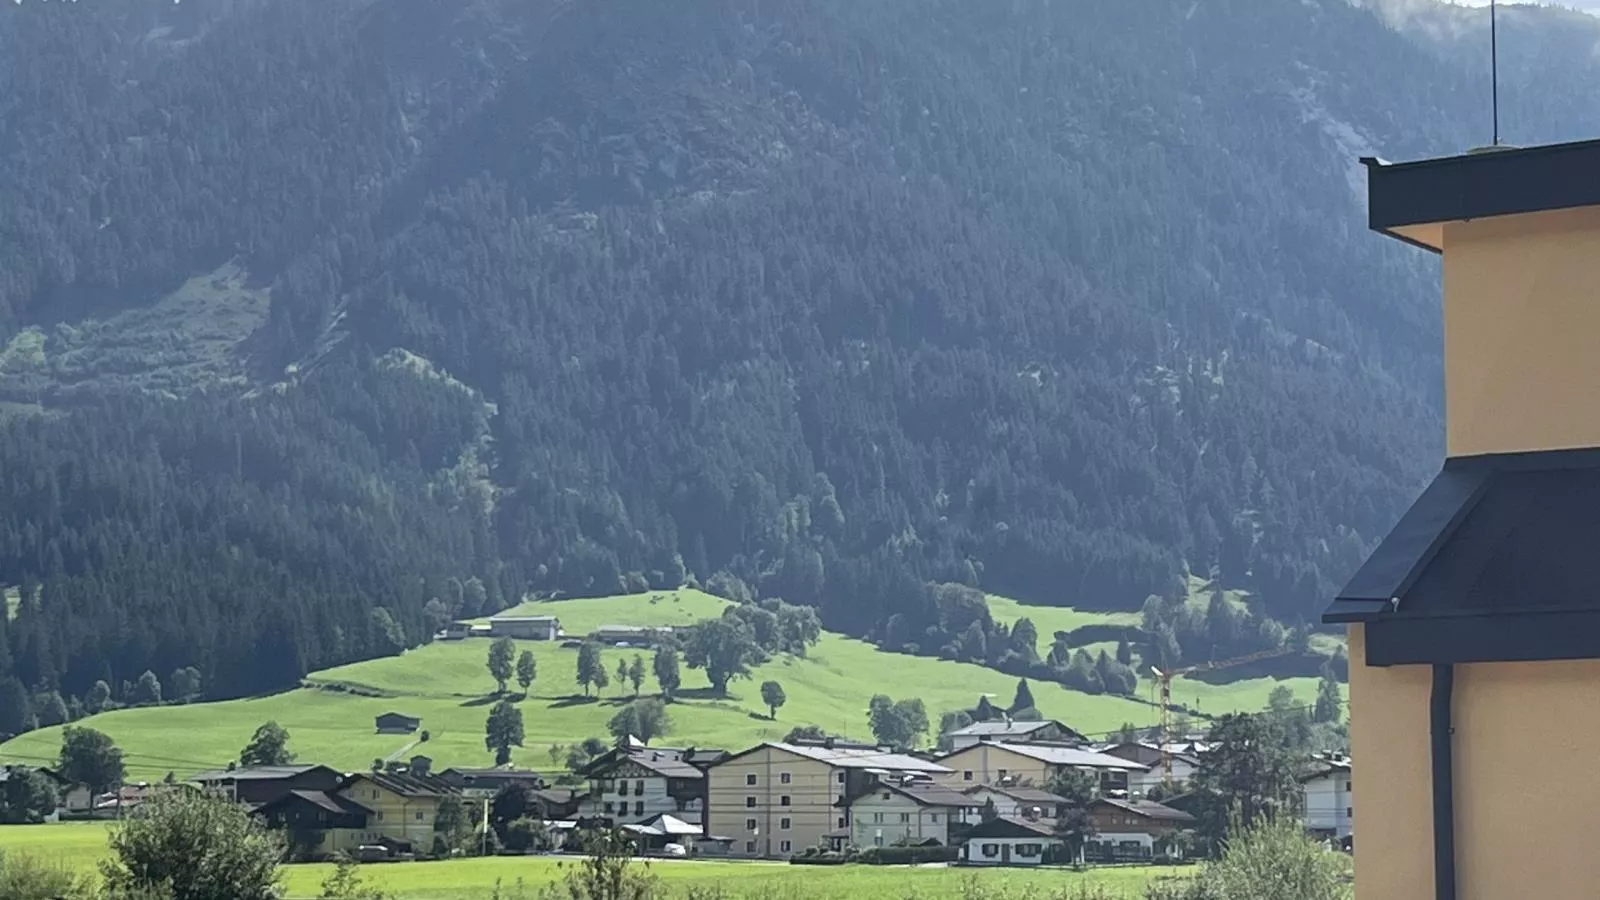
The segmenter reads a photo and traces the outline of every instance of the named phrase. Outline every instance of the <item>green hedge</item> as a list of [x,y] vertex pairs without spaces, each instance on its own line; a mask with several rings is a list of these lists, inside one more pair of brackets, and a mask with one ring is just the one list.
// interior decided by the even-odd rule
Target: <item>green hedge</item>
[[842,865],[852,861],[850,857],[840,853],[826,852],[816,854],[796,856],[791,858],[789,862],[795,865]]
[[855,861],[871,865],[913,865],[940,862],[955,862],[959,855],[958,848],[942,846],[918,846],[914,847],[890,846],[869,848],[858,855]]

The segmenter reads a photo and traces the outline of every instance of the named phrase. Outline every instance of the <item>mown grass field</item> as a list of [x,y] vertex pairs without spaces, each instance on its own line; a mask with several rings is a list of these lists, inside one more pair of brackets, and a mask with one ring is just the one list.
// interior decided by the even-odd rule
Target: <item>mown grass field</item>
[[[92,717],[82,723],[109,733],[125,751],[131,778],[154,781],[172,772],[181,777],[234,760],[256,726],[274,719],[291,731],[291,746],[301,759],[362,771],[376,758],[423,753],[438,766],[490,764],[482,735],[494,685],[484,667],[487,639],[430,644],[398,656],[324,670],[307,678],[308,687],[269,697],[185,706],[121,710]],[[934,722],[943,711],[971,706],[983,692],[1008,704],[1017,679],[979,666],[882,652],[868,643],[828,633],[805,659],[782,657],[761,666],[751,680],[734,682],[728,698],[712,698],[701,671],[684,669],[681,702],[673,704],[671,743],[738,748],[782,736],[795,725],[815,724],[836,733],[867,737],[865,710],[873,693],[922,697]],[[551,770],[550,745],[606,735],[606,722],[632,693],[614,682],[597,697],[584,698],[575,680],[577,651],[546,642],[524,642],[538,659],[538,677],[528,698],[514,697],[524,714],[526,742],[514,755],[517,765]],[[688,623],[721,613],[727,602],[696,590],[608,598],[535,602],[518,608],[519,612],[556,614],[569,634],[581,634],[605,624],[658,625]],[[1037,682],[1032,689],[1040,710],[1088,734],[1105,733],[1125,723],[1153,725],[1157,713],[1150,706],[1123,698],[1086,695]],[[1219,686],[1181,680],[1173,685],[1176,698],[1208,711],[1263,708],[1274,680],[1258,679]],[[60,728],[30,732],[0,746],[0,761],[41,762],[53,759],[59,750]],[[1025,610],[1046,634],[1065,623],[1093,621],[1095,614],[998,602],[997,614],[1004,618]],[[374,733],[373,717],[391,710],[422,717],[430,741]],[[767,719],[757,688],[766,678],[781,682],[789,699],[774,721]],[[1314,679],[1287,681],[1307,703],[1314,697]],[[643,651],[608,649],[604,656],[613,675],[618,661]],[[655,690],[653,676],[647,676],[644,691]]]
[[[798,867],[780,863],[675,861],[642,862],[670,896],[682,896],[691,888],[720,888],[728,897],[779,900],[859,900],[865,898],[936,900],[964,897],[967,884],[1042,898],[1073,895],[1081,890],[1102,889],[1115,898],[1137,899],[1153,878],[1184,877],[1189,869],[1139,868],[1103,868],[1080,873],[1060,870],[1034,871],[849,866],[839,867]],[[437,862],[374,864],[362,868],[362,878],[397,900],[487,900],[498,880],[512,899],[519,878],[529,898],[560,882],[576,859],[555,857],[495,857]],[[57,825],[0,827],[0,848],[33,855],[82,873],[92,873],[106,853],[107,824],[71,823]],[[332,865],[285,866],[284,884],[288,900],[316,897]]]

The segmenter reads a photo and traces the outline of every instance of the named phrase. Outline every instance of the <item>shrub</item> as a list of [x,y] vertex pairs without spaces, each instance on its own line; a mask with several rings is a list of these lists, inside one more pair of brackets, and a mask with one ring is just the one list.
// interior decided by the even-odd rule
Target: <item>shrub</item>
[[852,861],[851,857],[844,854],[831,851],[822,851],[815,848],[809,848],[806,852],[790,858],[789,862],[794,865],[842,865]]
[[59,898],[87,898],[92,894],[67,870],[59,866],[46,864],[28,855],[0,850],[0,898],[7,900],[55,900]]
[[855,860],[861,863],[871,865],[916,865],[939,862],[955,862],[959,855],[958,848],[943,846],[888,846],[870,848],[862,852]]
[[522,852],[536,849],[542,844],[545,834],[543,823],[524,816],[506,824],[503,846],[508,850]]
[[1229,834],[1221,859],[1207,865],[1196,879],[1186,884],[1153,886],[1147,893],[1147,900],[1349,900],[1353,893],[1347,872],[1348,860],[1341,854],[1329,851],[1305,833],[1300,823],[1291,817],[1265,818],[1246,828],[1235,815],[1230,823]]
[[279,861],[284,855],[284,841],[250,816],[244,807],[223,799],[180,789],[158,794],[141,806],[141,815],[115,827],[108,841],[113,857],[101,865],[107,887],[113,896],[166,890],[187,900],[276,900]]

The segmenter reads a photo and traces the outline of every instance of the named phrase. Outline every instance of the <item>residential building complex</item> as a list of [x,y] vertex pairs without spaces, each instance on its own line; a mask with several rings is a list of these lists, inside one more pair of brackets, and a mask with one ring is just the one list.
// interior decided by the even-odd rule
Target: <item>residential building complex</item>
[[852,839],[852,821],[846,798],[858,796],[881,779],[917,773],[934,779],[950,774],[942,764],[912,756],[858,745],[799,744],[768,742],[734,755],[710,767],[706,833],[734,838],[729,852],[736,857],[785,858],[811,846],[842,846]]

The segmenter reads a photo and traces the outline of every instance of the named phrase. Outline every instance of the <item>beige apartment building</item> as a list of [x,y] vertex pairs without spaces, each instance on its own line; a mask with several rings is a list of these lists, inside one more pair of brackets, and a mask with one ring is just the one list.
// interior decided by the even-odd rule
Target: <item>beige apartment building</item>
[[1139,763],[1080,747],[1041,743],[1002,743],[985,741],[940,757],[938,761],[950,771],[935,777],[937,781],[956,790],[964,790],[980,784],[1007,784],[1046,788],[1053,778],[1068,769],[1097,771],[1100,775],[1103,792],[1126,791],[1129,773],[1141,772],[1144,768]]
[[915,773],[937,778],[950,772],[944,765],[867,746],[838,743],[796,744],[767,742],[727,758],[708,769],[708,794],[705,823],[707,835],[731,838],[730,855],[747,858],[785,858],[811,847],[840,847],[851,841],[851,814],[844,801],[861,794],[881,778]]

